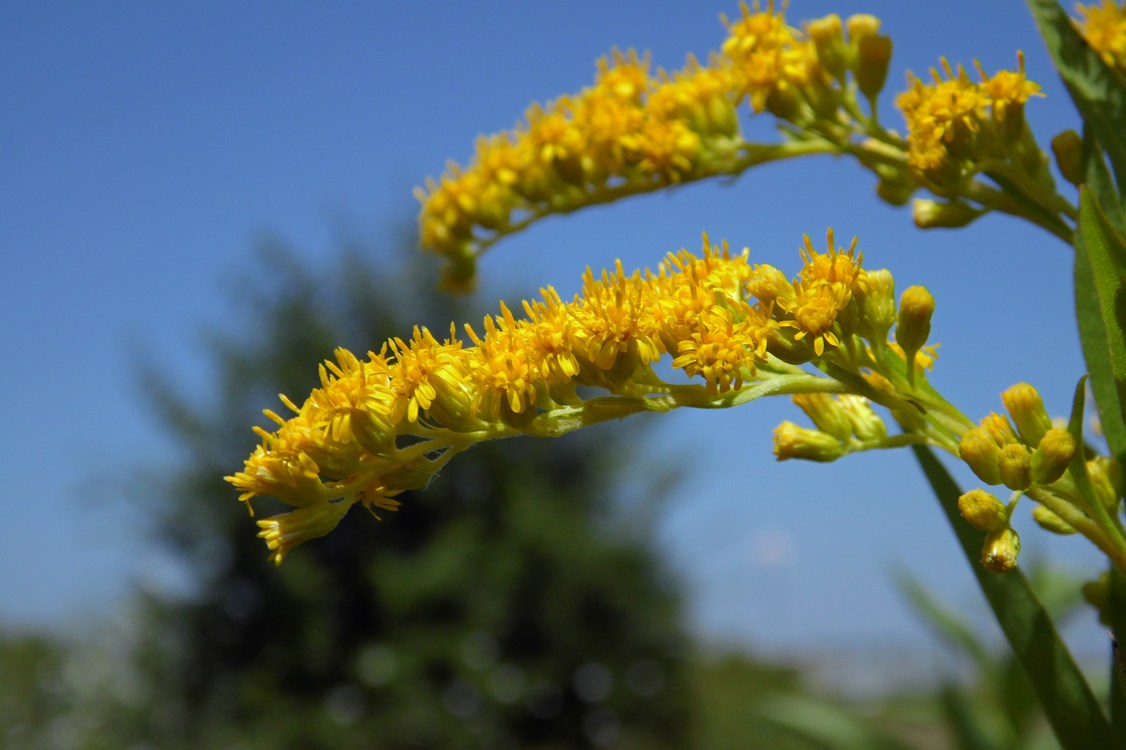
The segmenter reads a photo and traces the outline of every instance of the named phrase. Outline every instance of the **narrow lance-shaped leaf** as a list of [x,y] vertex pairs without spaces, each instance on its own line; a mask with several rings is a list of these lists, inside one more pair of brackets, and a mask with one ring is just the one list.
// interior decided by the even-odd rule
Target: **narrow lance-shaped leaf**
[[1103,429],[1113,454],[1121,461],[1126,460],[1126,293],[1123,288],[1122,268],[1126,267],[1126,241],[1107,218],[1089,190],[1083,189],[1080,199],[1080,220],[1076,243],[1075,276],[1076,311],[1080,337]]

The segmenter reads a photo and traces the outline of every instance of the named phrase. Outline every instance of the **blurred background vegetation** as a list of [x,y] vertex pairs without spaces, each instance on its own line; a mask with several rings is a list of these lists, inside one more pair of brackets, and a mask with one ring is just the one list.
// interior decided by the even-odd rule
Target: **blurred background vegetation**
[[175,468],[151,467],[149,483],[134,501],[154,537],[191,573],[191,586],[181,591],[141,591],[119,622],[88,628],[78,637],[0,631],[0,746],[14,750],[37,748],[387,748],[617,748],[638,749],[1050,747],[1010,664],[992,656],[916,587],[908,587],[919,608],[970,657],[975,670],[967,680],[904,696],[830,695],[797,666],[761,664],[745,653],[718,651],[693,642],[684,626],[676,572],[663,568],[650,531],[665,489],[676,481],[676,467],[659,456],[644,457],[643,419],[554,441],[516,439],[482,445],[452,463],[426,491],[403,497],[403,508],[380,522],[354,511],[330,538],[304,546],[276,570],[224,476],[239,467],[256,440],[248,427],[284,392],[299,402],[315,383],[315,365],[341,344],[361,353],[418,322],[442,332],[451,320],[469,319],[458,301],[433,291],[433,274],[414,251],[414,266],[380,265],[375,249],[347,241],[325,269],[309,268],[280,240],[262,243],[254,269],[233,283],[239,314],[209,336],[214,389],[203,404],[180,394],[174,374],[147,363],[141,386],[180,454]]

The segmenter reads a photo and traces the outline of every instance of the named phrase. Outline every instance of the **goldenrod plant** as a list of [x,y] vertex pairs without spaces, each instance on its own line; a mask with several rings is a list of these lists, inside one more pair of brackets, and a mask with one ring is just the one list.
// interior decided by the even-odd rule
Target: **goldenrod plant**
[[[1070,416],[1053,419],[1033,386],[1019,382],[1000,395],[1003,410],[972,420],[931,385],[927,373],[937,362],[930,321],[940,300],[916,283],[897,294],[892,274],[865,261],[859,241],[803,236],[793,268],[779,269],[704,237],[701,250],[672,252],[648,269],[587,271],[579,294],[567,300],[549,285],[519,305],[437,333],[420,326],[359,356],[342,348],[320,368],[321,384],[300,404],[282,395],[286,416],[266,411],[276,429],[254,428],[263,440],[231,481],[248,507],[260,495],[276,497],[294,510],[257,522],[277,565],[300,543],[329,533],[357,503],[374,513],[395,510],[401,492],[422,487],[455,455],[482,441],[513,436],[553,437],[634,413],[736,407],[766,396],[790,396],[813,427],[784,422],[773,433],[776,458],[833,461],[859,451],[911,447],[975,567],[979,580],[1063,747],[1108,747],[1126,744],[1126,696],[1117,680],[1108,714],[1086,683],[1019,570],[1020,538],[1010,522],[1022,502],[1048,532],[1082,535],[1107,557],[1108,574],[1084,589],[1112,630],[1126,637],[1126,530],[1122,519],[1123,463],[1126,458],[1126,327],[1120,298],[1126,279],[1123,194],[1126,177],[1126,9],[1109,0],[1069,15],[1053,0],[1028,0],[1048,49],[1082,119],[1077,128],[1043,141],[1029,127],[1024,112],[1043,94],[1025,74],[1023,53],[1013,50],[1013,69],[994,71],[944,60],[893,97],[904,121],[904,133],[878,118],[894,42],[872,15],[828,16],[793,26],[777,4],[741,6],[717,52],[676,71],[653,70],[648,54],[615,51],[599,62],[592,86],[531,107],[513,129],[478,139],[475,156],[419,189],[421,244],[445,260],[444,283],[451,290],[472,287],[481,254],[542,218],[714,177],[738,175],[765,163],[825,153],[849,158],[876,176],[879,197],[894,205],[911,204],[918,228],[957,228],[996,211],[1033,223],[1074,249],[1076,317],[1089,375],[1076,387]],[[963,493],[934,457],[935,448],[968,465],[983,485]],[[767,143],[743,135],[750,118],[772,118],[778,136]],[[1094,396],[1101,436],[1085,434],[1087,385]]]

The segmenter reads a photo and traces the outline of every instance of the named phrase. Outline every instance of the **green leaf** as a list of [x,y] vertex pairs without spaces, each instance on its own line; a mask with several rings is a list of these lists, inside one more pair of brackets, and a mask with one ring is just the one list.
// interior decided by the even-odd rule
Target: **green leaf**
[[1058,633],[1052,620],[1019,570],[1006,574],[988,572],[978,563],[983,534],[964,522],[957,509],[957,501],[962,492],[929,448],[914,446],[913,450],[958,539],[988,602],[1017,659],[1025,669],[1047,719],[1064,750],[1122,747],[1122,741],[1116,740],[1106,716]]
[[1081,190],[1079,230],[1076,235],[1075,284],[1076,314],[1083,351],[1104,432],[1113,455],[1121,461],[1126,460],[1126,339],[1126,292],[1123,287],[1122,269],[1126,268],[1126,240],[1110,221],[1088,189]]
[[1028,0],[1028,5],[1035,19],[1050,55],[1077,108],[1112,162],[1121,193],[1126,187],[1126,109],[1126,89],[1119,78],[1087,44],[1078,32],[1069,16],[1056,0]]

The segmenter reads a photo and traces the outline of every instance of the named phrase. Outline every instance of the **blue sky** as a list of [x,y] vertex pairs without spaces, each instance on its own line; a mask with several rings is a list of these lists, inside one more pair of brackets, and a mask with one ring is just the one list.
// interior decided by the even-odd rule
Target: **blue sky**
[[[210,375],[200,333],[206,324],[225,325],[230,313],[223,283],[252,266],[250,247],[265,234],[279,235],[314,259],[329,255],[342,229],[377,237],[416,209],[411,189],[452,159],[465,162],[477,134],[510,128],[528,104],[588,85],[597,59],[615,46],[652,50],[655,64],[678,69],[689,51],[703,57],[725,37],[719,14],[738,14],[735,2],[417,3],[63,3],[10,1],[0,6],[0,247],[3,253],[0,383],[11,405],[0,447],[6,468],[0,538],[0,626],[55,626],[79,616],[112,617],[133,585],[160,576],[161,560],[116,494],[131,467],[176,456],[144,410],[130,362],[137,347],[175,372],[190,398],[206,399]],[[933,338],[943,344],[934,383],[974,418],[999,408],[999,391],[1022,379],[1039,386],[1051,410],[1063,414],[1082,367],[1072,319],[1069,250],[1048,234],[1004,217],[989,217],[964,231],[924,233],[913,228],[908,211],[878,203],[871,178],[848,162],[824,158],[754,170],[732,185],[702,184],[547,221],[493,249],[482,263],[481,312],[495,308],[488,290],[555,286],[566,295],[576,290],[583,269],[622,258],[627,267],[654,265],[669,249],[697,247],[702,230],[783,269],[795,269],[801,234],[859,236],[868,267],[890,267],[901,286],[925,283],[938,299]],[[776,464],[770,455],[770,428],[800,414],[780,401],[719,413],[683,413],[652,420],[654,455],[684,458],[691,472],[675,490],[659,529],[659,544],[689,585],[692,623],[701,634],[770,651],[836,643],[923,643],[923,631],[895,594],[891,574],[906,568],[955,602],[980,608],[969,572],[908,454],[860,455],[832,465]],[[977,56],[989,71],[1014,65],[1017,49],[1026,50],[1029,74],[1049,95],[1029,105],[1029,118],[1043,141],[1076,121],[1022,4],[960,0],[942,3],[792,1],[791,21],[862,10],[880,16],[896,44],[889,87],[899,90],[907,69],[922,73],[943,55],[968,65]],[[1090,571],[1098,561],[1080,541],[1052,539],[1026,525],[1025,551]],[[1092,616],[1072,637],[1103,648]]]

